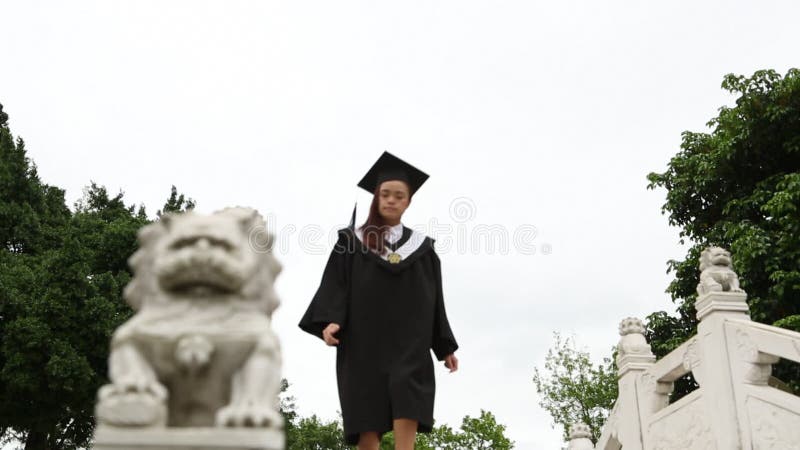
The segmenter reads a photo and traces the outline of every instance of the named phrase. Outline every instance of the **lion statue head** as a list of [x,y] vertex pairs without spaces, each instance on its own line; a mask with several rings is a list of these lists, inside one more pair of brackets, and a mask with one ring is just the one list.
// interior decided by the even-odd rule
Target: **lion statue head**
[[265,221],[254,209],[233,206],[206,216],[189,211],[178,214],[165,214],[161,219],[142,228],[138,234],[139,249],[128,259],[135,276],[124,290],[124,298],[136,310],[186,297],[215,299],[219,301],[234,301],[238,304],[245,302],[253,305],[270,316],[280,303],[272,285],[282,268],[272,251],[274,237],[267,231]]
[[700,258],[700,263],[699,268],[701,272],[713,266],[719,266],[727,268],[732,268],[732,261],[730,252],[723,248],[719,247],[708,247],[702,251]]

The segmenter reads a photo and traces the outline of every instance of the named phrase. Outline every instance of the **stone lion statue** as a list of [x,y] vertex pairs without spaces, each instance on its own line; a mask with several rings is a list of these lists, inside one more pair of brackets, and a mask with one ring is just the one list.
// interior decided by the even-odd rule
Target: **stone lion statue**
[[699,268],[701,272],[697,290],[698,294],[701,295],[711,292],[745,292],[740,288],[738,277],[732,268],[732,261],[730,252],[720,247],[709,247],[701,252]]
[[159,221],[143,227],[138,233],[139,249],[129,260],[135,276],[124,291],[125,300],[138,312],[117,329],[112,338],[109,360],[110,383],[99,390],[96,414],[99,424],[130,427],[284,427],[279,410],[281,354],[279,342],[271,327],[271,315],[280,302],[272,286],[282,267],[271,252],[273,237],[267,233],[263,218],[253,209],[237,207],[206,215],[191,212],[163,216]]

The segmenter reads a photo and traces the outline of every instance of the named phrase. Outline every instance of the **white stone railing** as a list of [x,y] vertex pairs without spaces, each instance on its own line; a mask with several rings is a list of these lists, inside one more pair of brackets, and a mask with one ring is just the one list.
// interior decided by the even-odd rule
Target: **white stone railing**
[[[643,335],[644,329],[639,319],[624,319],[620,326],[621,337],[617,362],[619,370],[619,395],[595,447],[589,439],[585,429],[579,424],[574,427],[568,450],[682,450],[697,449],[736,450],[800,450],[800,398],[777,387],[778,383],[770,376],[772,365],[782,358],[800,363],[800,333],[751,321],[745,293],[735,284],[731,287],[722,282],[722,290],[707,287],[714,284],[701,276],[700,296],[695,304],[699,321],[697,334],[672,352],[657,361]],[[676,380],[691,371],[700,388],[670,405],[668,397]],[[725,275],[737,276],[730,269],[729,255],[726,269],[714,266]]]

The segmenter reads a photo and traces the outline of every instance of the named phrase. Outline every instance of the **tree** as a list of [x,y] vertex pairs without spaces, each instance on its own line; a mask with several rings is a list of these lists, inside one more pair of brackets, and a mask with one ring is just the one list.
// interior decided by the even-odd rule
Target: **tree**
[[294,396],[288,395],[288,389],[290,385],[286,379],[282,379],[281,390],[280,409],[285,421],[286,450],[348,450],[342,438],[343,433],[340,423],[336,421],[325,421],[314,415],[310,417],[302,417],[298,414]]
[[479,417],[475,418],[469,416],[463,417],[459,432],[454,433],[446,426],[437,427],[430,436],[431,448],[445,450],[473,449],[478,450],[509,450],[513,448],[513,442],[505,436],[505,425],[498,424],[492,412],[481,410]]
[[294,397],[287,394],[290,385],[286,379],[282,379],[281,390],[280,409],[285,421],[286,450],[345,450],[349,448],[342,439],[343,433],[340,421],[326,421],[314,415],[310,417],[301,417],[298,412]]
[[47,248],[51,248],[59,242],[58,229],[64,226],[70,215],[68,208],[64,205],[64,191],[44,184],[39,179],[36,167],[27,157],[24,142],[20,137],[15,141],[7,123],[8,117],[0,104],[0,243],[5,250],[17,254],[37,255]]
[[305,417],[299,418],[294,428],[295,432],[292,441],[291,446],[287,445],[287,450],[348,450],[350,447],[343,442],[342,435],[342,431],[340,423],[336,421],[326,421],[322,420],[315,415],[309,417]]
[[[680,243],[688,241],[691,245],[683,261],[669,260],[667,272],[676,274],[667,290],[677,307],[677,318],[660,310],[647,317],[647,336],[655,354],[661,358],[696,333],[695,307],[699,253],[709,244],[731,249],[742,287],[748,294],[748,301],[753,320],[800,331],[800,71],[791,68],[784,77],[772,70],[757,71],[750,78],[730,74],[724,77],[722,88],[737,96],[735,107],[720,107],[718,116],[709,121],[710,133],[684,131],[682,135],[681,151],[671,159],[665,172],[648,174],[649,188],[663,187],[668,192],[661,212],[669,215],[669,224],[680,227]],[[800,366],[782,362],[775,367],[774,374],[800,393]],[[676,384],[673,401],[697,387],[691,378]]]
[[[415,449],[420,450],[461,450],[465,449],[476,450],[508,450],[513,449],[513,442],[505,436],[505,426],[497,423],[496,419],[492,413],[481,409],[479,418],[473,418],[468,415],[463,418],[459,430],[455,431],[447,425],[434,426],[430,434],[420,433],[416,434]],[[383,436],[381,444],[381,450],[394,450],[394,437],[392,431]]]
[[196,206],[194,200],[190,198],[185,198],[183,194],[179,194],[176,187],[172,184],[170,196],[162,209],[157,211],[156,215],[160,217],[165,213],[174,212],[178,212],[192,209]]
[[[511,450],[514,443],[505,436],[505,426],[498,423],[492,413],[482,410],[479,418],[464,417],[459,431],[454,431],[448,425],[435,426],[430,434],[418,433],[416,438],[415,450],[461,450],[465,449],[476,450],[486,449],[497,450]],[[341,418],[336,421],[325,421],[314,415],[310,417],[300,417],[297,410],[294,397],[288,394],[289,383],[284,379],[282,382],[281,411],[286,421],[286,450],[346,450],[351,448],[344,444]],[[380,445],[381,450],[394,450],[394,437],[392,432],[383,435]]]
[[125,206],[122,193],[110,197],[104,187],[91,183],[72,213],[65,204],[63,190],[40,183],[34,164],[28,159],[22,139],[14,140],[7,125],[7,116],[2,112],[0,128],[0,239],[4,244],[0,254],[0,441],[14,438],[24,442],[26,449],[73,449],[87,446],[94,428],[93,409],[97,389],[107,382],[107,361],[109,340],[114,329],[132,314],[122,298],[122,289],[131,277],[126,259],[136,250],[136,231],[149,221],[143,207]]
[[602,427],[618,395],[617,374],[616,365],[612,358],[604,358],[602,364],[594,365],[588,352],[577,349],[573,338],[563,339],[559,333],[554,333],[554,346],[549,349],[545,358],[544,371],[535,368],[533,379],[537,392],[541,396],[539,405],[552,416],[555,425],[562,426],[564,441],[568,440],[570,427],[576,422],[583,422],[589,426],[593,436],[593,442],[597,441],[601,433]]

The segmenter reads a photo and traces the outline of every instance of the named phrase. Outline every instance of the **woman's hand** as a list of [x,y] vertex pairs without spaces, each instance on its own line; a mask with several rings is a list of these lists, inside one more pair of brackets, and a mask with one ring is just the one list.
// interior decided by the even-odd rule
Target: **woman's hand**
[[450,354],[445,357],[444,361],[447,368],[450,369],[450,373],[454,372],[458,370],[458,360],[454,354]]
[[331,323],[322,331],[323,339],[328,346],[334,346],[339,344],[339,340],[332,336],[340,330],[340,325],[335,323]]

